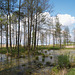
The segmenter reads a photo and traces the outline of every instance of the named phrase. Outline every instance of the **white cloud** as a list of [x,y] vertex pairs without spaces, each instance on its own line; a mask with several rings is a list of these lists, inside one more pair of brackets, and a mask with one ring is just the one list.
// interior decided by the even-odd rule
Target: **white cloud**
[[[64,26],[70,26],[74,24],[75,22],[75,17],[72,16],[68,14],[60,14],[56,15],[59,17],[59,22]],[[51,18],[51,16],[49,12],[45,12],[41,14],[46,15],[45,17],[47,21]],[[53,21],[55,18],[56,17],[53,17]]]
[[50,17],[50,13],[48,12],[44,12],[43,15],[45,15],[48,19]]
[[57,15],[59,18],[60,23],[64,26],[73,25],[75,22],[75,17],[70,16],[72,15],[66,14],[59,14]]

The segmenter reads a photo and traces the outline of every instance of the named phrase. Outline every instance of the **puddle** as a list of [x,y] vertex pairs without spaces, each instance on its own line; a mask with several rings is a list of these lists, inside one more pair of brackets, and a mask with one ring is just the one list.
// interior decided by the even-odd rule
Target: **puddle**
[[[59,55],[64,54],[69,54],[70,58],[70,61],[73,62],[75,61],[75,51],[73,50],[44,50],[42,51],[38,51],[44,53],[45,57],[44,57],[41,55],[38,56],[38,60],[34,60],[36,59],[34,57],[36,56],[31,56],[23,58],[17,59],[16,59],[12,57],[8,57],[4,54],[0,54],[0,75],[30,75],[33,73],[31,72],[36,72],[36,71],[41,73],[42,71],[45,72],[43,71],[48,69],[51,70],[51,67],[52,69],[54,63],[58,64],[57,63],[57,59]],[[50,65],[47,65],[45,64],[49,64],[50,61]]]

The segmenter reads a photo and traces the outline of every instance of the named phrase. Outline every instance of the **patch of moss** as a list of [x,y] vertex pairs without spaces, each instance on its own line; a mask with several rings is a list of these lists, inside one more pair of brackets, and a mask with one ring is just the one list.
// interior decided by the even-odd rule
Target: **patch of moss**
[[43,63],[45,59],[43,57],[42,59]]
[[49,62],[46,62],[46,65],[49,66],[51,65],[51,62],[47,61]]
[[75,75],[75,68],[71,68],[66,75]]
[[42,57],[45,58],[45,55],[43,53]]
[[51,75],[59,75],[58,71],[59,73],[59,71],[56,65],[55,67],[53,67],[51,71]]
[[44,52],[47,53],[47,51]]
[[50,56],[50,59],[52,59],[52,56]]
[[37,60],[40,58],[37,56],[34,58]]
[[22,66],[26,66],[24,63]]
[[42,69],[43,65],[42,63],[38,63],[37,65],[40,69],[41,67]]

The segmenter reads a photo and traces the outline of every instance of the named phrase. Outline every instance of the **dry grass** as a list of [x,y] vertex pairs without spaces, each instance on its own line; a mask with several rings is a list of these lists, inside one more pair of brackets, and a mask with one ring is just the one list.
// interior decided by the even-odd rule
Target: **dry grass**
[[58,73],[51,71],[47,70],[46,72],[38,73],[34,73],[31,75],[63,75],[67,74],[67,69],[65,68],[61,70],[60,69]]
[[75,46],[65,46],[65,48],[75,48]]
[[[2,47],[6,47],[6,44],[2,44]],[[12,46],[14,45],[11,46],[14,47],[16,45]],[[10,47],[10,45],[7,46]],[[1,43],[0,46],[1,48]]]
[[67,74],[67,69],[65,68],[61,70],[60,70],[58,75],[63,75]]
[[60,72],[57,73],[52,71],[50,74],[51,75],[63,75],[67,74],[67,69],[65,68],[58,71]]

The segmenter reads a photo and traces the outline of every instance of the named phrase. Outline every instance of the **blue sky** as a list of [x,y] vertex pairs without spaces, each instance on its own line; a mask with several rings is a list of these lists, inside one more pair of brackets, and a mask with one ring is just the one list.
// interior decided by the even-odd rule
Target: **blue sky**
[[[69,27],[71,35],[73,34],[72,30],[73,32],[73,28],[75,28],[75,0],[50,0],[50,3],[53,3],[54,7],[53,10],[54,8],[54,12],[51,14],[54,16],[58,14],[60,14],[60,15],[59,19],[62,21],[60,22],[66,26],[65,24],[67,24],[68,28]],[[63,19],[61,19],[61,18],[62,18]],[[69,26],[69,24],[70,24],[70,25]]]
[[75,0],[51,0],[51,1],[54,5],[54,11],[53,15],[55,15],[59,13],[62,14],[70,14],[71,16],[75,16]]

